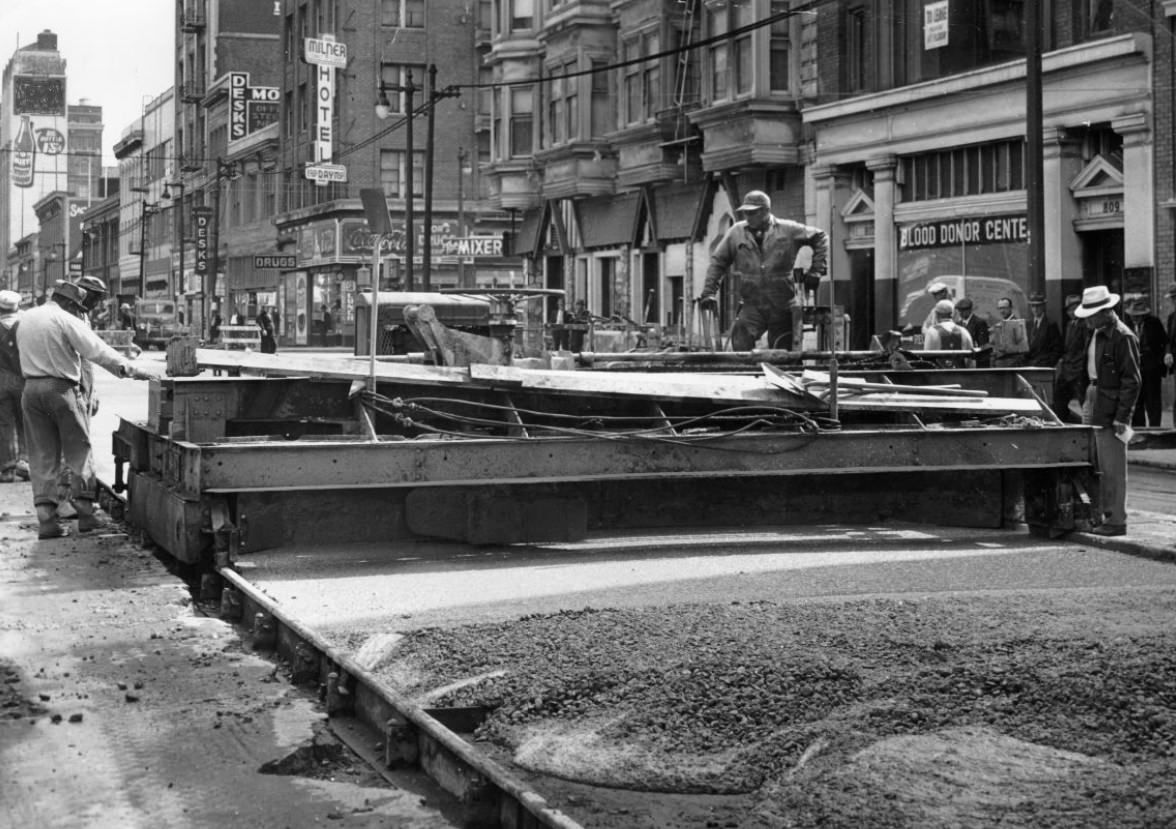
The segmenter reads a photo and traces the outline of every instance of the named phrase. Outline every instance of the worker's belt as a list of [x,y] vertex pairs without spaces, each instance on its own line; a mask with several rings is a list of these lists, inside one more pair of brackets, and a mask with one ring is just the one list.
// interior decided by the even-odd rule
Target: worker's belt
[[77,386],[79,381],[61,377],[41,375],[25,375],[24,378],[26,381],[37,380],[45,380],[62,382]]

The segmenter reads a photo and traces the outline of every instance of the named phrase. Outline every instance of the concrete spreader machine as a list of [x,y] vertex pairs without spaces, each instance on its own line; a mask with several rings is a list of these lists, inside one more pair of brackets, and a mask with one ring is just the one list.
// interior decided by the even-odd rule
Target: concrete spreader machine
[[122,423],[115,434],[116,490],[126,489],[129,520],[175,558],[188,563],[224,566],[251,552],[288,545],[447,539],[482,545],[577,540],[601,531],[899,522],[992,528],[1022,521],[1034,531],[1055,536],[1089,525],[1098,512],[1094,440],[1091,428],[1063,424],[1046,406],[1051,369],[862,369],[852,353],[752,352],[721,357],[746,363],[742,371],[697,371],[701,355],[684,371],[682,354],[644,355],[640,363],[659,370],[633,368],[631,356],[582,355],[573,369],[523,368],[516,364],[424,365],[359,358],[261,354],[200,349],[195,362],[227,374],[152,380],[148,421]]

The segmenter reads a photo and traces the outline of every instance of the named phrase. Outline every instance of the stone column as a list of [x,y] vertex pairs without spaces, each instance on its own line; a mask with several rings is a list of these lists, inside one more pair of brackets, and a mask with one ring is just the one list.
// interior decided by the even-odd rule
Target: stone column
[[1123,137],[1124,193],[1124,264],[1126,268],[1154,267],[1154,225],[1155,219],[1153,177],[1153,155],[1150,126],[1146,114],[1139,113],[1112,120],[1112,129]]
[[897,318],[897,284],[898,276],[897,253],[897,229],[895,223],[894,212],[897,199],[896,180],[897,156],[888,154],[868,159],[866,165],[874,179],[874,281],[875,317],[873,324],[873,331],[887,331],[893,327]]
[[1043,136],[1044,245],[1046,269],[1045,278],[1048,308],[1052,317],[1061,320],[1064,313],[1062,304],[1067,293],[1081,293],[1082,281],[1082,247],[1080,238],[1074,227],[1074,221],[1078,216],[1078,206],[1069,187],[1070,182],[1082,171],[1080,143],[1061,128],[1046,127]]

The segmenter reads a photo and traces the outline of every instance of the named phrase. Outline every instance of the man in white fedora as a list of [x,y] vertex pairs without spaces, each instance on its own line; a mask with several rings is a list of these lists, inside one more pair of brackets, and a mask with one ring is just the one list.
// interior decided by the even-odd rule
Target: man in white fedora
[[1090,381],[1086,394],[1083,421],[1096,427],[1096,447],[1100,476],[1100,501],[1105,520],[1092,532],[1105,536],[1126,535],[1127,444],[1131,433],[1129,426],[1141,385],[1138,339],[1126,324],[1120,320],[1113,309],[1121,298],[1102,285],[1085,289],[1074,316],[1084,320],[1092,335],[1087,350],[1087,371]]

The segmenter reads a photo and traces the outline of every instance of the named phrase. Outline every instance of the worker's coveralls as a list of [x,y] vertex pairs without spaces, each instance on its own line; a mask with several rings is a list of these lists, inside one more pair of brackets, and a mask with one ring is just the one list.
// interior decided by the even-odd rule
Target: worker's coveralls
[[712,298],[729,272],[737,276],[741,305],[730,336],[734,351],[751,351],[760,336],[767,330],[769,348],[790,349],[792,344],[792,310],[798,287],[792,275],[798,251],[807,245],[812,251],[812,264],[804,280],[806,289],[813,290],[826,270],[828,251],[828,236],[822,229],[771,216],[759,244],[744,220],[730,228],[714,251],[700,299]]
[[35,506],[56,505],[59,499],[58,481],[63,463],[74,473],[75,497],[92,502],[97,492],[89,431],[89,401],[81,387],[84,358],[122,376],[129,363],[93,332],[86,323],[51,300],[43,305],[23,313],[18,333],[22,372],[25,378],[22,406],[28,446],[30,471]]

